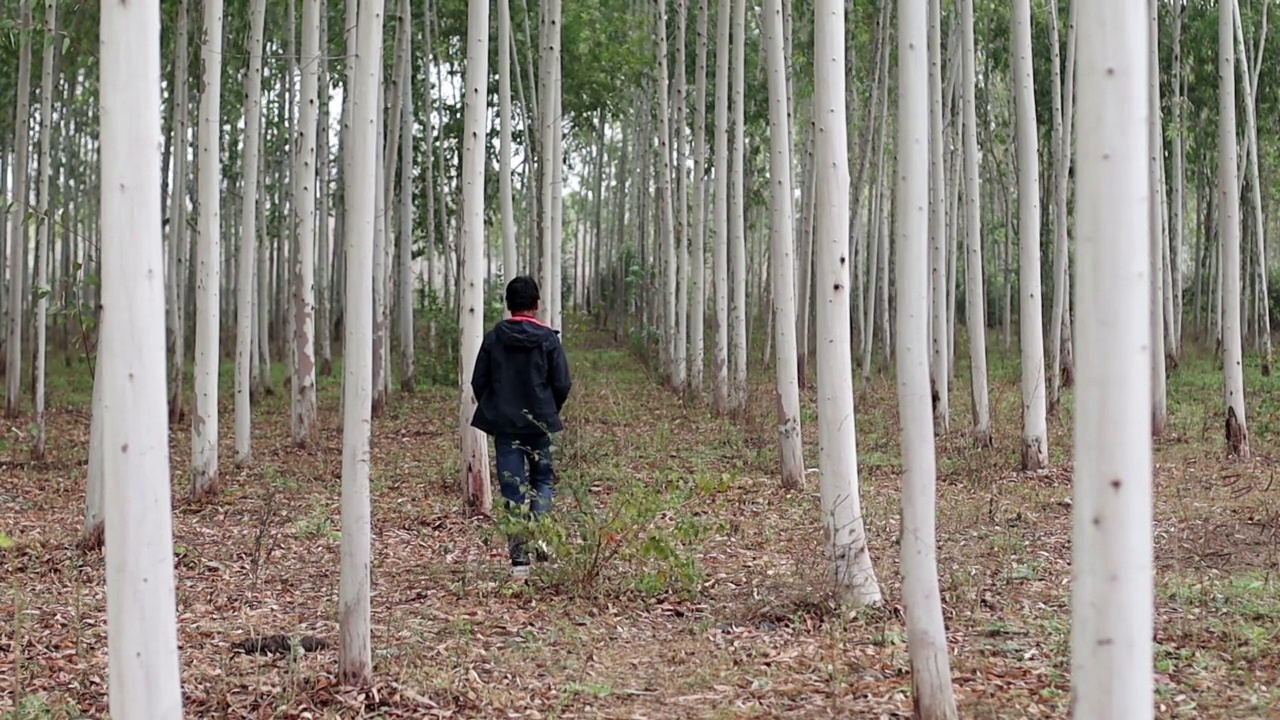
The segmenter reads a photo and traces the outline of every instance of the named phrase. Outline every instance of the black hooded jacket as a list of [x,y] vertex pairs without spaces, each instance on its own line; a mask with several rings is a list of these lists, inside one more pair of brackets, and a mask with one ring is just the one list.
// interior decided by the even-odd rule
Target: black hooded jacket
[[511,435],[551,433],[562,431],[560,412],[570,392],[571,381],[566,357],[557,332],[534,318],[520,316],[500,321],[485,335],[470,381],[478,403],[471,425],[489,435]]

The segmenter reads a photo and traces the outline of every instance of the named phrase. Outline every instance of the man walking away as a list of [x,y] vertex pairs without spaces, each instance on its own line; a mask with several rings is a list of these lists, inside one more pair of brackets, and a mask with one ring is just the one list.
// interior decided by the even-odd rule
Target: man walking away
[[[506,306],[512,316],[496,324],[485,336],[475,364],[471,384],[478,403],[471,425],[494,437],[501,493],[510,510],[522,517],[536,519],[551,510],[554,476],[551,435],[563,429],[560,412],[572,388],[568,365],[558,332],[535,318],[541,294],[534,278],[524,275],[511,280],[506,289]],[[517,533],[508,540],[513,575],[518,578],[529,577],[529,554],[523,533]]]

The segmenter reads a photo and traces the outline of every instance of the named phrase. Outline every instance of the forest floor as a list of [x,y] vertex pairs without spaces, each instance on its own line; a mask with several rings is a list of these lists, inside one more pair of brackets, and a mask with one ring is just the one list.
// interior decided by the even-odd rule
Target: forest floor
[[[899,459],[895,386],[884,376],[858,390],[858,435],[863,500],[872,553],[887,602],[884,608],[844,613],[825,592],[816,474],[802,491],[783,492],[777,482],[772,396],[766,379],[754,387],[750,419],[738,427],[678,401],[629,353],[595,332],[570,330],[574,384],[561,451],[554,564],[538,566],[529,584],[512,582],[496,524],[459,514],[456,390],[438,386],[395,397],[373,429],[374,687],[349,689],[336,683],[340,460],[337,376],[321,381],[322,431],[317,448],[298,450],[289,442],[288,397],[279,391],[254,410],[254,465],[232,468],[231,392],[222,401],[222,494],[204,505],[187,502],[188,429],[174,431],[175,553],[183,683],[188,717],[279,718],[377,717],[568,718],[911,717],[910,678],[897,565]],[[1220,373],[1210,357],[1188,355],[1171,379],[1172,426],[1158,445],[1156,497],[1158,717],[1203,719],[1280,717],[1280,501],[1280,486],[1273,486],[1280,379],[1248,374],[1254,460],[1246,464],[1223,459]],[[1020,414],[1016,360],[991,344],[996,447],[980,452],[970,441],[966,367],[952,391],[953,429],[939,440],[938,530],[942,592],[961,714],[967,718],[1067,717],[1069,711],[1070,543],[1070,402],[1051,420],[1052,471],[1018,473]],[[88,434],[88,372],[59,366],[51,382],[50,459],[28,462],[29,418],[6,424],[0,449],[0,536],[10,539],[0,558],[0,718],[104,717],[107,710],[103,554],[78,552]],[[320,651],[247,656],[232,649],[242,639],[275,634],[314,635],[330,642]],[[815,395],[807,395],[804,415],[808,465],[816,467]]]

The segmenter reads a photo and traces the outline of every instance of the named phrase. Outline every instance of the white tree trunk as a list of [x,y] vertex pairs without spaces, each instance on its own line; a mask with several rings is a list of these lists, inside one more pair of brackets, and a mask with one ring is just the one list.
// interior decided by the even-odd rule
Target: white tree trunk
[[[1186,9],[1179,4],[1173,10],[1173,76],[1174,96],[1172,100],[1172,126],[1173,184],[1170,222],[1171,226],[1171,257],[1173,298],[1175,307],[1173,328],[1175,361],[1180,354],[1182,334],[1183,303],[1182,298],[1183,287],[1182,282],[1183,253],[1185,225],[1183,201],[1184,195],[1184,150],[1183,137],[1185,130],[1182,126],[1183,80],[1181,38],[1182,16]],[[1194,261],[1198,263],[1200,259],[1198,252]]]
[[679,389],[683,382],[683,358],[678,364],[676,335],[677,289],[676,247],[672,183],[671,130],[667,54],[667,23],[666,0],[657,0],[655,25],[657,64],[656,92],[658,103],[659,136],[658,141],[658,190],[662,220],[657,229],[661,236],[663,293],[662,357],[668,362],[664,372],[671,387]]
[[[929,140],[940,141],[940,97],[936,87],[930,87],[929,75],[938,78],[939,0],[930,2],[931,16],[926,28],[926,6],[912,0],[898,1],[898,114],[896,203],[897,378],[904,470],[902,477],[901,571],[916,717],[932,720],[957,720],[937,570],[935,514],[936,468],[929,361],[929,306],[932,293],[935,323],[945,323],[945,272],[940,272],[937,248],[945,242],[945,228],[937,228],[937,206],[943,200],[937,191],[941,184],[940,150]],[[945,335],[939,336],[936,324],[933,336],[933,360],[937,363],[940,351],[945,364]],[[930,292],[930,230],[938,232],[934,237],[933,293]],[[931,155],[935,167],[932,208],[929,188]],[[945,382],[945,368],[939,375],[935,369],[934,382]],[[926,55],[926,32],[931,36]]]
[[729,233],[729,154],[728,149],[729,123],[728,106],[729,92],[730,20],[732,12],[732,0],[720,0],[717,18],[715,101],[714,180],[714,210],[713,281],[715,298],[713,376],[714,408],[719,415],[727,414],[730,408],[729,355],[729,296],[728,273]]
[[49,286],[50,219],[49,215],[50,150],[51,146],[54,51],[56,47],[56,0],[46,0],[45,27],[45,38],[42,66],[40,153],[41,157],[38,184],[38,207],[36,215],[39,223],[36,277],[34,282],[36,297],[36,347],[34,399],[37,429],[33,455],[39,460],[45,455],[46,431],[45,405],[46,339],[48,300],[51,290]]
[[111,198],[101,203],[101,301],[106,325],[116,334],[102,336],[101,363],[102,407],[109,415],[102,423],[103,471],[106,524],[106,577],[110,715],[117,720],[173,720],[183,717],[175,592],[166,375],[165,282],[161,212],[161,88],[160,4],[111,1],[100,5],[100,156],[101,186]]
[[[252,341],[255,307],[255,280],[257,233],[258,177],[261,133],[263,40],[266,0],[253,0],[250,9],[249,72],[245,80],[245,120],[243,165],[242,230],[238,262],[235,403],[235,463],[244,466],[250,461],[252,453],[250,388],[251,384]],[[268,341],[260,336],[260,342]]]
[[[1251,77],[1240,16],[1238,0],[1234,0],[1234,31],[1238,53],[1240,57],[1241,82],[1244,93],[1243,106],[1245,110],[1246,126],[1247,167],[1254,217],[1253,225],[1258,266],[1257,279],[1259,286],[1258,296],[1261,325],[1259,332],[1263,345],[1263,360],[1265,372],[1269,374],[1273,358],[1273,352],[1270,330],[1268,283],[1268,269],[1266,249],[1266,224],[1263,213],[1262,194],[1258,164],[1258,137],[1256,117],[1255,87]],[[1265,23],[1262,29],[1264,42],[1266,29]],[[1262,59],[1259,51],[1258,63]]]
[[293,324],[292,421],[293,439],[296,444],[305,445],[311,442],[317,420],[316,370],[315,363],[315,313],[316,159],[316,139],[319,110],[318,81],[318,66],[321,58],[319,33],[320,15],[319,0],[303,0],[302,19],[301,96],[297,152],[293,182],[295,225],[297,238],[293,288],[294,320]]
[[187,275],[187,250],[189,234],[187,228],[188,178],[187,163],[190,150],[188,81],[189,71],[188,29],[190,12],[188,0],[179,0],[177,11],[177,27],[175,32],[173,111],[174,116],[173,143],[173,176],[170,188],[166,293],[169,372],[170,381],[169,406],[171,422],[180,421],[185,403],[185,291]]
[[1048,451],[1041,296],[1039,160],[1033,81],[1030,0],[1014,0],[1012,11],[1014,51],[1012,57],[1016,116],[1020,253],[1019,281],[1021,300],[1019,309],[1023,412],[1023,469],[1037,470],[1048,466]]
[[[947,216],[943,138],[943,124],[941,30],[942,19],[940,0],[931,0],[929,4],[928,45],[928,103],[929,134],[927,176],[929,180],[927,202],[930,210],[928,226],[930,249],[928,260],[931,270],[928,287],[932,307],[930,338],[932,349],[931,375],[932,379],[931,408],[940,432],[948,432],[950,419],[949,398],[947,287]],[[909,9],[900,4],[901,12]]]
[[979,446],[988,447],[993,443],[986,361],[986,323],[979,173],[979,150],[977,140],[976,101],[976,62],[974,37],[973,0],[961,0],[961,24],[963,69],[962,90],[963,116],[965,216],[964,223],[967,253],[965,295],[967,333],[969,338],[973,415],[975,438]]
[[844,11],[843,0],[818,0],[815,6],[815,59],[815,79],[816,157],[827,159],[816,167],[815,257],[816,281],[819,288],[817,330],[820,495],[829,574],[842,600],[855,605],[875,605],[881,603],[881,593],[872,566],[861,508],[858,480],[850,337],[848,234],[850,180],[847,159],[847,134],[844,84],[845,80]]
[[689,378],[692,389],[700,394],[703,389],[705,342],[705,323],[706,305],[705,286],[706,264],[705,241],[707,225],[706,183],[706,78],[708,42],[708,0],[698,0],[696,28],[697,42],[695,61],[695,125],[694,134],[693,233],[691,253],[692,302],[689,323]]
[[346,307],[344,312],[343,457],[341,505],[341,552],[339,602],[339,677],[347,684],[367,684],[371,679],[371,513],[369,489],[371,410],[373,391],[373,245],[377,163],[378,88],[381,84],[383,0],[361,0],[354,32],[348,36],[347,56],[353,57],[350,115],[351,132],[345,149],[349,154],[344,194],[347,205],[344,236],[346,263]]
[[733,353],[730,405],[736,415],[742,416],[746,412],[747,392],[747,339],[746,285],[746,222],[744,190],[745,156],[745,0],[733,0],[733,28],[731,40],[732,54],[733,141],[730,156],[729,256],[733,281],[730,305]]
[[26,252],[29,238],[27,233],[30,126],[29,120],[30,112],[32,0],[21,0],[19,7],[19,62],[17,92],[17,106],[14,117],[20,119],[15,125],[15,159],[12,169],[12,204],[9,209],[9,285],[7,357],[6,371],[7,389],[6,415],[11,418],[18,417],[21,408],[22,354],[22,340],[24,324]]
[[400,383],[402,391],[411,392],[414,387],[416,370],[414,308],[415,287],[412,258],[412,246],[414,242],[414,198],[416,194],[413,186],[414,166],[414,109],[412,85],[413,72],[412,53],[412,13],[410,0],[401,0],[401,18],[406,27],[401,92],[400,137],[400,181],[399,216],[400,230],[396,248],[398,255],[397,305],[399,306],[398,329],[401,357],[401,376]]
[[[103,545],[105,523],[103,469],[104,456],[103,449],[103,427],[104,421],[102,363],[98,362],[95,368],[91,404],[91,415],[87,465],[87,483],[84,521],[80,541],[81,548],[87,550],[96,550]],[[99,322],[98,334],[99,346],[106,336],[102,331],[104,317]]]
[[674,93],[677,103],[672,119],[674,123],[672,135],[677,161],[673,175],[674,191],[674,231],[676,258],[676,305],[674,357],[675,386],[682,394],[687,387],[688,374],[689,304],[688,191],[686,116],[688,103],[686,74],[687,0],[677,0],[676,7],[677,12],[674,84]]
[[1147,425],[1151,394],[1151,343],[1150,244],[1134,240],[1149,238],[1148,131],[1148,35],[1143,4],[1100,0],[1077,0],[1080,4],[1076,225],[1077,388],[1075,398],[1075,465],[1073,486],[1072,683],[1074,717],[1102,720],[1148,720],[1153,717],[1152,438]]
[[500,118],[499,191],[503,244],[503,275],[504,285],[520,273],[517,250],[512,187],[512,154],[511,53],[512,42],[509,0],[497,0],[498,14],[498,58]]
[[1218,0],[1219,19],[1218,69],[1219,73],[1218,204],[1218,232],[1221,239],[1221,299],[1224,389],[1226,408],[1226,438],[1229,452],[1245,460],[1251,456],[1245,412],[1243,360],[1242,356],[1240,283],[1241,275],[1239,178],[1236,134],[1235,65],[1233,38],[1233,14],[1235,10],[1235,0]]
[[200,104],[198,187],[199,200],[196,293],[195,373],[194,378],[195,404],[192,439],[192,496],[199,499],[218,492],[218,396],[220,324],[221,250],[221,167],[220,140],[223,0],[204,0],[204,39],[201,52],[203,81]]
[[[1065,116],[1062,73],[1060,63],[1058,2],[1049,2],[1049,23],[1051,58],[1052,105],[1053,201],[1054,256],[1053,261],[1053,302],[1050,321],[1050,363],[1051,373],[1049,407],[1056,408],[1059,404],[1062,385],[1062,367],[1063,320],[1070,283],[1067,268],[1068,253],[1067,200],[1070,162],[1069,141],[1064,135]],[[1074,37],[1069,34],[1068,43],[1074,42]],[[1073,1],[1071,13],[1076,8]]]
[[477,403],[470,381],[484,335],[485,211],[485,162],[488,72],[488,37],[489,13],[487,0],[469,0],[462,162],[462,241],[460,246],[459,295],[460,360],[461,376],[460,430],[462,461],[461,477],[464,506],[470,513],[489,514],[491,507],[490,471],[485,434],[470,425]]
[[1160,90],[1158,29],[1159,21],[1157,0],[1147,0],[1148,66],[1148,156],[1149,230],[1151,273],[1151,310],[1152,372],[1152,432],[1157,438],[1164,433],[1168,418],[1166,359],[1164,351],[1165,320],[1163,309],[1164,290],[1161,219],[1163,209],[1161,199],[1160,157],[1163,152],[1163,135],[1160,120]]
[[782,0],[764,0],[763,25],[769,96],[770,131],[771,241],[770,267],[776,370],[776,385],[782,479],[785,488],[799,488],[804,478],[803,449],[801,427],[796,326],[793,222],[793,198],[791,184],[790,134],[787,107],[787,65],[784,53]]

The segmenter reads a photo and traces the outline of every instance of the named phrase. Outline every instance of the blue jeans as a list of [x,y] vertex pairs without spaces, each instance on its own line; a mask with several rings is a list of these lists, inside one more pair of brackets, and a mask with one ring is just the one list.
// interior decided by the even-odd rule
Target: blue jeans
[[[521,517],[537,519],[550,511],[553,497],[554,471],[551,438],[546,432],[532,435],[496,435],[495,440],[497,468],[501,493],[510,511]],[[518,535],[510,539],[509,548],[512,562],[518,564],[528,563],[524,538]]]

